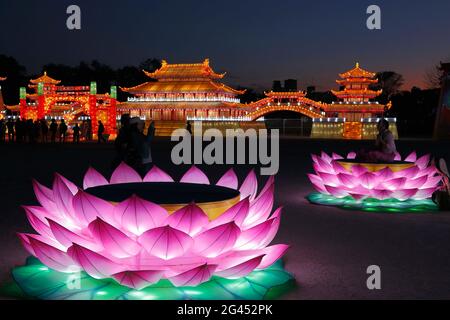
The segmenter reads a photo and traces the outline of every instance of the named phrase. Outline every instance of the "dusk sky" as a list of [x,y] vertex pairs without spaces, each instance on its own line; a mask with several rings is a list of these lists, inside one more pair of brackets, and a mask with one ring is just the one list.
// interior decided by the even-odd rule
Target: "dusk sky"
[[[82,60],[89,61],[95,59],[112,66],[137,65],[147,58],[161,58],[173,63],[199,62],[208,56],[216,72],[228,71],[226,82],[235,85],[251,86],[258,89],[270,87],[274,79],[298,78],[300,88],[315,84],[319,90],[335,88],[337,74],[353,67],[356,61],[370,71],[392,70],[402,74],[406,81],[405,90],[413,85],[424,86],[425,72],[441,61],[450,58],[450,0],[417,1],[397,0],[382,1],[350,0],[335,1],[313,0],[246,1],[238,0],[219,1],[213,0],[182,1],[168,0],[87,1],[77,0],[46,0],[34,1],[0,0],[0,22],[1,30],[0,53],[13,56],[32,73],[40,72],[43,64],[50,63],[78,64]],[[66,28],[66,8],[71,4],[80,5],[82,12],[82,31],[71,31]],[[382,8],[382,31],[371,31],[366,28],[366,8],[373,3]]]

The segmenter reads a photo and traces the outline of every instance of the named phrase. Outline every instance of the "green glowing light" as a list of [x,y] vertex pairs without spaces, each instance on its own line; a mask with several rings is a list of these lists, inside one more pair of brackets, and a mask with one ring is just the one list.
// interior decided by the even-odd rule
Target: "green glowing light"
[[313,193],[307,196],[308,201],[314,204],[339,207],[344,209],[353,210],[360,210],[370,212],[401,213],[430,213],[438,211],[438,207],[431,199],[421,200],[415,200],[411,199],[404,201],[393,199],[380,200],[376,199],[367,199],[360,201],[358,201],[350,197],[342,198],[337,198],[333,196],[319,193]]
[[38,260],[34,258],[28,258],[25,266],[14,268],[12,274],[16,285],[11,285],[7,288],[4,287],[2,291],[19,298],[30,298],[46,300],[191,300],[232,300],[236,299],[247,300],[276,299],[292,287],[295,282],[292,275],[285,271],[281,259],[267,269],[255,271],[243,278],[230,280],[218,277],[214,277],[209,281],[196,287],[175,287],[167,280],[162,280],[155,284],[138,291],[121,285],[111,279],[97,280],[82,272],[76,285],[74,285],[72,274],[61,273],[47,268]]

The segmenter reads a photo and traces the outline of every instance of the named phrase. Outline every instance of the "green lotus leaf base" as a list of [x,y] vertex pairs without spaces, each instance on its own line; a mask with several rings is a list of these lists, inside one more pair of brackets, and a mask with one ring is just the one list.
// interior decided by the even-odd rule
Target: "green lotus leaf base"
[[413,200],[413,199],[402,201],[395,199],[378,200],[376,199],[366,199],[358,201],[350,197],[342,198],[337,198],[333,196],[315,192],[307,196],[308,201],[314,204],[339,207],[348,210],[359,210],[371,212],[398,213],[433,213],[439,211],[438,207],[431,199],[421,200]]
[[293,287],[295,283],[293,276],[285,270],[281,259],[271,266],[263,270],[254,271],[246,277],[232,280],[213,276],[210,281],[195,287],[175,287],[167,280],[162,280],[155,284],[138,291],[121,285],[112,279],[95,279],[83,272],[75,274],[68,274],[55,271],[47,267],[34,257],[29,257],[25,266],[16,267],[12,271],[14,281],[1,289],[3,295],[17,298],[28,299],[57,300],[251,300],[276,299]]

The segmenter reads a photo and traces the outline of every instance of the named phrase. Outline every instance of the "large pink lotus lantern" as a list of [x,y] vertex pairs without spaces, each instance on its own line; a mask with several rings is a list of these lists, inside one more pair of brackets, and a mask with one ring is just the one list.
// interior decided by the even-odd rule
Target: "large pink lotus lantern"
[[351,206],[355,204],[360,207],[365,204],[372,208],[382,205],[382,207],[396,207],[400,209],[407,207],[415,207],[426,204],[431,204],[430,198],[434,192],[440,188],[441,177],[434,165],[430,165],[430,155],[420,157],[414,152],[402,161],[401,156],[397,154],[395,161],[391,163],[362,163],[355,160],[356,154],[352,152],[345,158],[337,154],[329,155],[323,152],[320,156],[312,155],[315,174],[308,174],[309,179],[319,193],[308,197],[314,203],[347,206]]
[[210,280],[213,276],[225,279],[237,279],[247,276],[255,271],[269,268],[287,251],[288,245],[269,245],[277,233],[280,224],[281,208],[272,213],[274,198],[274,180],[271,176],[258,195],[258,186],[256,174],[252,170],[239,187],[237,176],[231,168],[215,185],[211,185],[208,177],[196,167],[192,167],[177,183],[167,174],[155,166],[143,179],[134,170],[125,164],[121,164],[114,172],[109,181],[91,167],[84,177],[83,189],[56,173],[52,190],[34,181],[34,191],[41,206],[24,206],[29,221],[38,234],[18,234],[24,247],[43,264],[54,271],[70,274],[81,271],[96,279],[112,279],[124,286],[139,290],[167,279],[174,287],[188,287],[197,286]]

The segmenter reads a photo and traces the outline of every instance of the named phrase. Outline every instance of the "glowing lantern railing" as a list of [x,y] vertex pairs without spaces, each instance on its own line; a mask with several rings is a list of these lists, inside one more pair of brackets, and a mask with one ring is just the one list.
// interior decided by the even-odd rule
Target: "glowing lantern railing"
[[[230,292],[220,294],[213,290],[208,297],[212,299],[234,298],[229,293],[240,288],[247,279],[253,277],[255,281],[262,281],[261,299],[269,292],[272,286],[279,286],[290,282],[293,278],[277,262],[287,250],[287,245],[269,245],[277,233],[281,217],[281,207],[272,213],[274,198],[274,177],[269,179],[258,195],[257,177],[252,170],[238,189],[238,178],[231,168],[215,185],[211,185],[207,176],[196,167],[192,167],[178,183],[156,166],[142,179],[134,170],[122,163],[114,172],[109,182],[99,173],[90,167],[84,178],[83,190],[57,173],[52,190],[34,181],[34,190],[41,207],[31,206],[24,207],[29,221],[38,234],[18,234],[26,250],[40,261],[30,260],[29,265],[17,268],[13,272],[14,278],[28,295],[45,299],[65,298],[71,296],[56,290],[59,294],[48,294],[52,285],[58,286],[62,280],[77,274],[90,286],[99,287],[112,286],[114,292],[125,292],[128,298],[178,299],[181,291],[184,299],[195,299],[197,295],[206,296],[204,290],[216,284],[230,287]],[[256,299],[249,285],[246,292],[236,292],[236,297]],[[178,293],[167,297],[158,290],[161,285]],[[23,275],[34,268],[41,276],[31,279]],[[121,298],[104,289],[106,298]],[[189,202],[197,198],[199,203]],[[157,201],[149,202],[147,197]],[[213,198],[208,198],[208,194],[213,194]]]

